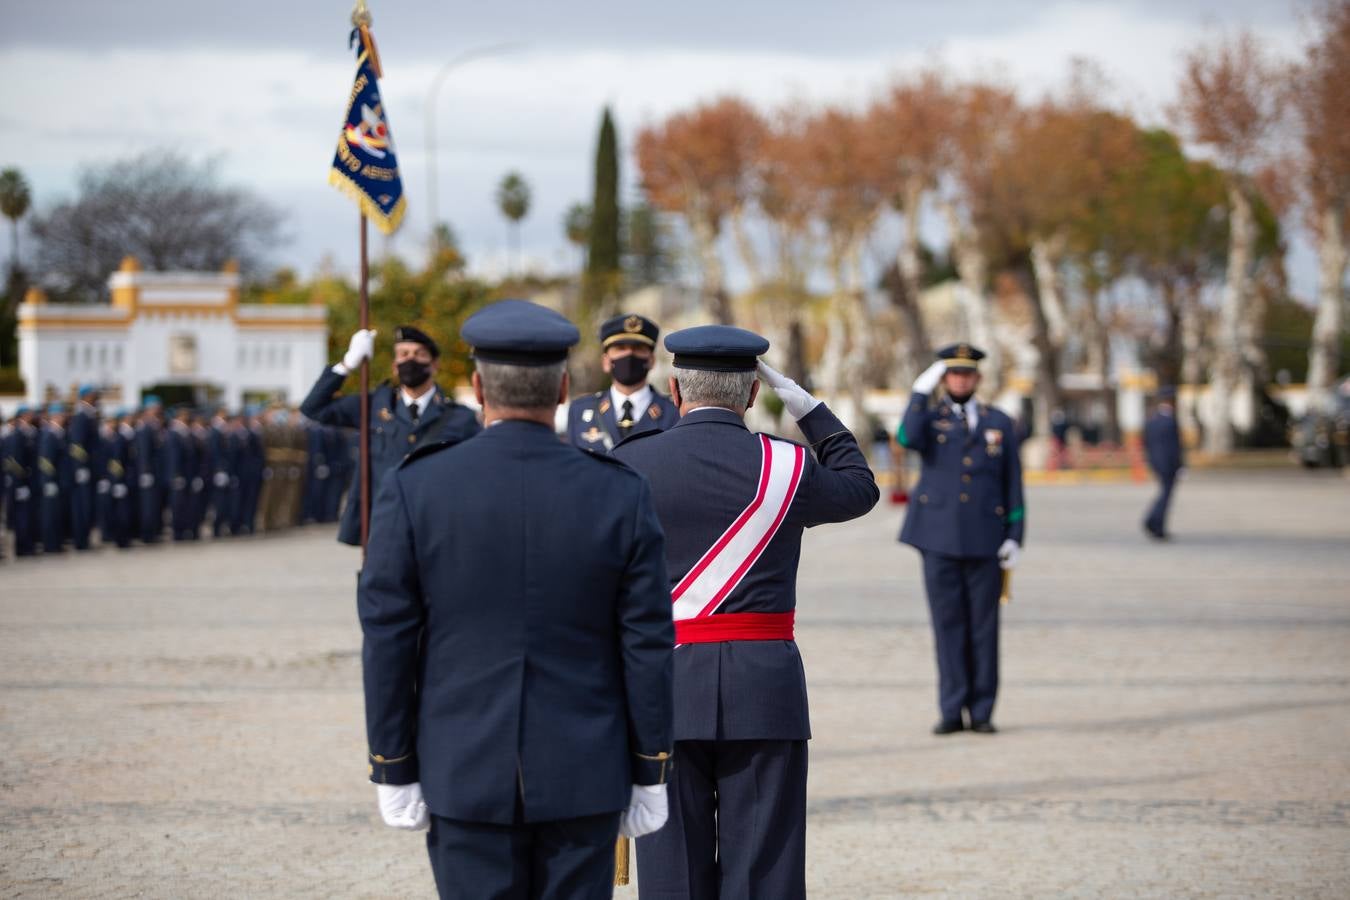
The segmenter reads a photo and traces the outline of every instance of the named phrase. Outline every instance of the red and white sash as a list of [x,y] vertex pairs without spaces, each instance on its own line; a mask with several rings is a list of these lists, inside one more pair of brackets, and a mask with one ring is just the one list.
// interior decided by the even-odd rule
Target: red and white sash
[[672,591],[674,620],[678,621],[709,616],[717,610],[762,554],[785,518],[799,486],[805,463],[805,449],[799,446],[760,435],[762,460],[757,492],[754,498]]

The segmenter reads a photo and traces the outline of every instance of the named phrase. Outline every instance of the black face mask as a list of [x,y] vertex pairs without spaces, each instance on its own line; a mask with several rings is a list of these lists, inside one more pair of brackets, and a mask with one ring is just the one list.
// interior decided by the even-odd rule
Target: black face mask
[[431,368],[429,364],[413,359],[408,359],[397,364],[398,379],[403,386],[411,388],[417,387],[425,383],[431,374]]
[[628,387],[638,385],[645,380],[649,371],[649,362],[632,354],[611,361],[613,378],[619,384]]

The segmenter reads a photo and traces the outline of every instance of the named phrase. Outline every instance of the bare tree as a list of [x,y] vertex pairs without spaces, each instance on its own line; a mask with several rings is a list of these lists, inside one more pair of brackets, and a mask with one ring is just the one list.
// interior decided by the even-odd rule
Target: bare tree
[[229,259],[237,260],[245,276],[256,276],[265,271],[270,252],[281,242],[282,216],[278,209],[245,189],[221,184],[217,163],[209,161],[198,164],[173,152],[151,151],[137,157],[85,170],[80,176],[75,199],[61,203],[34,218],[30,228],[37,243],[35,266],[49,293],[80,301],[96,301],[104,295],[107,278],[127,255],[135,255],[148,270],[218,271]]

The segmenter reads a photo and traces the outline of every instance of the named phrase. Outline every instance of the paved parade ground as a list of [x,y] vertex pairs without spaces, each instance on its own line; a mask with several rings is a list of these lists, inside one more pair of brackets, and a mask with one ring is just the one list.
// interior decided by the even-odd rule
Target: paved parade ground
[[[894,542],[902,510],[884,504],[864,520],[807,534],[800,585],[798,634],[810,685],[815,740],[811,743],[808,885],[813,897],[1135,897],[1350,897],[1350,479],[1291,471],[1197,472],[1179,487],[1171,544],[1148,544],[1138,525],[1152,488],[1128,483],[1030,487],[1028,545],[1003,627],[1003,688],[994,717],[1001,734],[935,737],[935,666],[917,553]],[[0,897],[433,897],[422,837],[382,827],[366,777],[354,580],[357,554],[319,526],[273,537],[0,563]]]

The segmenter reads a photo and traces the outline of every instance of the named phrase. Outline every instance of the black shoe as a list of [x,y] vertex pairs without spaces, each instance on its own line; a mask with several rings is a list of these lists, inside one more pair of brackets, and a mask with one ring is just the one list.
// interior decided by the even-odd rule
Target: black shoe
[[963,731],[965,727],[962,721],[956,721],[942,720],[933,729],[933,734],[938,735],[947,735]]
[[970,730],[975,733],[982,734],[994,734],[998,732],[996,728],[991,722],[986,721],[973,723]]

